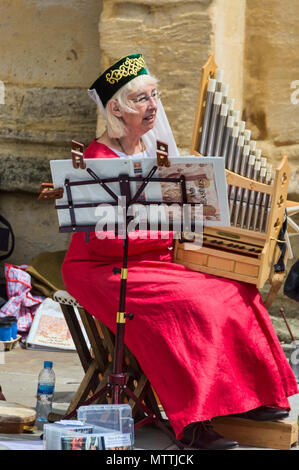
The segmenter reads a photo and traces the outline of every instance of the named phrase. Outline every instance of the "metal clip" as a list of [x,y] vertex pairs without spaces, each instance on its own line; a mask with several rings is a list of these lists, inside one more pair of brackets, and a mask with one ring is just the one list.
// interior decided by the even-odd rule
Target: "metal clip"
[[168,159],[168,144],[161,141],[157,140],[157,162],[158,166],[164,166],[169,167],[170,165],[170,163]]
[[79,168],[81,169],[85,169],[86,165],[84,161],[84,145],[76,141],[72,140],[72,148],[71,152],[72,156],[73,167],[77,169]]
[[55,199],[59,199],[63,197],[64,188],[54,188],[54,187],[53,183],[42,183],[39,189],[39,195],[38,200],[42,201],[46,201]]

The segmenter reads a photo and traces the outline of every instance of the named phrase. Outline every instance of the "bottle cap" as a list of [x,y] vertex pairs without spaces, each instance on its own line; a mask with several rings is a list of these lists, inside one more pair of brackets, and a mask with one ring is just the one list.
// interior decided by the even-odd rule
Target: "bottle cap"
[[44,368],[52,368],[53,364],[53,362],[51,361],[44,361]]
[[0,323],[0,328],[2,327],[6,327],[11,326],[11,321],[5,318],[2,319],[2,317]]
[[9,321],[13,323],[16,323],[18,321],[16,317],[14,316],[5,316],[7,317],[3,317],[5,318]]

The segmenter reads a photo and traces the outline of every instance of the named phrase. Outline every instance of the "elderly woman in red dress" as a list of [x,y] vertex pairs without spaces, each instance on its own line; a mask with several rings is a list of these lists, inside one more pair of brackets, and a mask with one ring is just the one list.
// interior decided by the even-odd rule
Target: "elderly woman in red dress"
[[[151,239],[149,232],[146,238],[131,239],[129,246],[127,295],[127,310],[134,313],[134,320],[126,324],[125,343],[134,354],[158,395],[177,438],[187,445],[202,449],[226,449],[236,446],[237,442],[227,440],[215,432],[208,421],[213,417],[233,414],[256,420],[276,420],[287,416],[290,408],[287,397],[297,393],[297,384],[274,330],[267,311],[255,286],[194,271],[172,262],[172,237]],[[156,79],[148,74],[143,57],[139,54],[133,54],[120,60],[101,75],[91,88],[107,124],[107,130],[90,144],[85,153],[85,158],[124,158],[144,155],[155,156],[155,127],[165,134],[161,140],[168,140],[171,156],[176,150],[172,134],[159,102],[159,93]],[[67,290],[93,315],[115,332],[119,297],[119,276],[111,269],[122,261],[122,239],[99,239],[94,232],[87,243],[82,233],[74,233],[61,270]]]

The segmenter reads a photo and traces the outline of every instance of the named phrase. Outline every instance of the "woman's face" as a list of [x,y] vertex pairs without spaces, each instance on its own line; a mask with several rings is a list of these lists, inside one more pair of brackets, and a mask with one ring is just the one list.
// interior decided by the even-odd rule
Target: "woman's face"
[[146,87],[140,91],[131,94],[127,97],[131,101],[134,108],[138,112],[132,113],[125,111],[121,111],[122,118],[127,128],[138,132],[142,135],[150,130],[154,127],[156,116],[158,103],[158,99],[156,87],[151,85]]

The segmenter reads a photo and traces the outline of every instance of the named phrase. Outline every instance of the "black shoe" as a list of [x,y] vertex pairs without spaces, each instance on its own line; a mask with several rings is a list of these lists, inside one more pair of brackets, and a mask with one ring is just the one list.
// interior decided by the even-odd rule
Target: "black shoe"
[[229,440],[220,435],[214,431],[212,426],[210,422],[204,421],[206,422],[199,422],[193,423],[185,428],[184,433],[183,439],[181,441],[184,446],[198,449],[211,450],[224,450],[232,448],[238,446],[238,442]]
[[243,413],[231,415],[229,416],[236,417],[237,417],[259,421],[275,421],[283,419],[289,416],[289,412],[285,410],[263,406],[260,407]]

